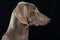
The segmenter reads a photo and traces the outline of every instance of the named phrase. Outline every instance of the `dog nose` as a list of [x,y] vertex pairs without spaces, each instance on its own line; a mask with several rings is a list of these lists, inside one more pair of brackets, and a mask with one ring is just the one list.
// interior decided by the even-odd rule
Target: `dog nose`
[[50,18],[46,17],[44,18],[45,22],[50,22],[52,20]]
[[48,24],[51,20],[50,18],[46,17],[42,18],[41,17],[40,25],[44,25]]
[[52,20],[51,19],[47,17],[43,19],[45,20],[44,21],[47,23],[48,23]]
[[52,19],[48,18],[48,22],[52,21],[50,20]]

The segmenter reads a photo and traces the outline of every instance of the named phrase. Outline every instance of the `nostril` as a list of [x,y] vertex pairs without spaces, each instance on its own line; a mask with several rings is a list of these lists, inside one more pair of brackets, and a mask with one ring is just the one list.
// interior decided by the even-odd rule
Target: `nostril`
[[49,17],[48,19],[49,23],[51,20]]

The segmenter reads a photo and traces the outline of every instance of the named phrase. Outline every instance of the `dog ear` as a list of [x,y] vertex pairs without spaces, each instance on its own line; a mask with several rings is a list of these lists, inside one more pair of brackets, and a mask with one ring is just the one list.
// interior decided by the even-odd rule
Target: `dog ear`
[[27,8],[25,4],[19,4],[21,5],[17,5],[17,6],[14,10],[14,14],[21,23],[26,24],[28,25],[27,18]]

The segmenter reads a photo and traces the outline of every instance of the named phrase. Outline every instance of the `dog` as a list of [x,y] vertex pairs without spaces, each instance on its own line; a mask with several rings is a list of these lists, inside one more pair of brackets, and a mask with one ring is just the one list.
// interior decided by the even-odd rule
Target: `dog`
[[34,4],[26,2],[19,2],[13,11],[11,17],[9,25],[7,31],[3,36],[1,40],[28,40],[29,30],[29,26],[32,25],[39,26],[39,25],[43,26],[48,24],[49,23],[51,19],[46,16],[47,15],[42,14]]

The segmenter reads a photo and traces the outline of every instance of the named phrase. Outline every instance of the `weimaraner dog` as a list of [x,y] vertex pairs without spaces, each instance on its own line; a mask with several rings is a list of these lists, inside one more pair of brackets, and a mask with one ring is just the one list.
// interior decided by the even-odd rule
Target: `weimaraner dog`
[[29,26],[32,25],[38,26],[41,25],[42,26],[48,24],[50,20],[51,19],[46,16],[47,15],[42,14],[34,4],[26,2],[19,2],[15,9],[13,11],[11,17],[10,23],[7,31],[3,36],[1,40],[28,40],[28,36],[29,32],[28,29],[29,31]]

